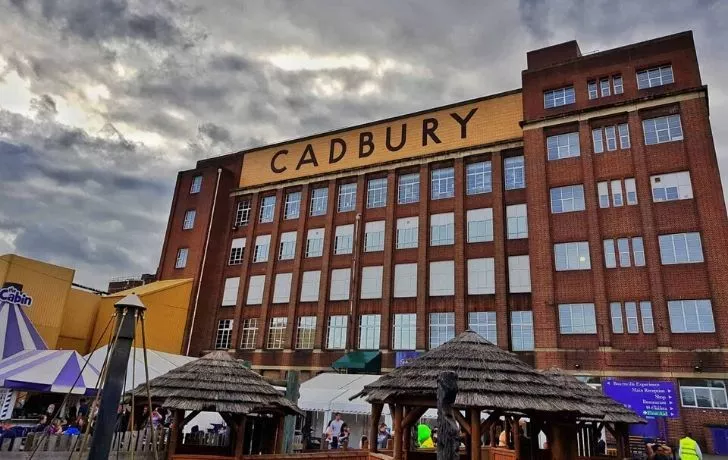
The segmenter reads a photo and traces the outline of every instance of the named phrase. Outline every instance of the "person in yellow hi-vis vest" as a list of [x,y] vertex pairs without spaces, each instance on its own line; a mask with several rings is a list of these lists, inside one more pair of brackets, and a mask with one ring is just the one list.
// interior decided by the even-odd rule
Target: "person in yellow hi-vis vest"
[[703,456],[700,448],[697,442],[693,439],[691,433],[687,433],[681,440],[680,438],[679,447],[678,458],[681,460],[702,460]]

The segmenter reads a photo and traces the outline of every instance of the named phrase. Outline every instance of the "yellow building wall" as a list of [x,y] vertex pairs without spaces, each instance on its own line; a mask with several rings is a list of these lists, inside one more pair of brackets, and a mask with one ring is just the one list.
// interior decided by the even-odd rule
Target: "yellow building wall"
[[92,334],[96,321],[98,310],[102,297],[93,293],[73,288],[69,292],[64,310],[62,325],[57,345],[57,349],[74,349],[82,354],[86,354],[90,352]]

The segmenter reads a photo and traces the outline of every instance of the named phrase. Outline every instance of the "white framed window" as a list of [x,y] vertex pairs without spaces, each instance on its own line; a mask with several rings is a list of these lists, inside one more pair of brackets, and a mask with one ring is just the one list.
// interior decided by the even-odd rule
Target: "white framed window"
[[275,276],[274,290],[272,302],[273,304],[286,303],[290,303],[290,297],[292,281],[292,273],[277,273]]
[[179,269],[180,268],[185,268],[186,266],[188,255],[188,248],[179,248],[177,252],[177,254],[175,264],[175,268]]
[[286,199],[284,207],[284,219],[289,220],[298,218],[300,213],[301,197],[301,192],[297,191],[295,192],[291,192],[286,195]]
[[607,182],[598,182],[597,187],[598,194],[599,200],[599,208],[610,208],[609,183]]
[[321,273],[318,269],[314,271],[305,271],[303,274],[302,279],[300,299],[301,302],[314,302],[319,300],[320,277]]
[[319,228],[315,229],[309,229],[307,233],[306,250],[306,258],[321,257],[323,253],[324,234],[325,229],[323,228]]
[[287,317],[272,317],[270,321],[269,326],[267,348],[270,349],[283,349],[285,345],[287,322]]
[[342,184],[339,186],[338,205],[338,212],[345,212],[354,211],[356,204],[356,193],[357,183],[348,183],[346,184]]
[[619,334],[624,333],[624,324],[621,303],[617,302],[610,302],[610,312],[612,328],[612,333]]
[[643,120],[643,127],[645,142],[646,145],[651,145],[675,141],[683,140],[683,133],[681,125],[681,119],[679,114],[675,115],[666,116]]
[[183,230],[186,230],[193,229],[195,221],[196,214],[196,210],[187,210],[185,213],[184,217],[183,226]]
[[347,330],[348,316],[344,315],[334,315],[329,317],[326,349],[345,349],[347,340]]
[[530,351],[534,350],[534,335],[532,311],[513,311],[511,314],[511,329],[512,351]]
[[[608,182],[604,181],[597,184],[597,188],[600,208],[607,208],[611,206],[616,207],[621,207],[625,205],[637,205],[637,198],[635,178],[626,178],[624,181],[624,190],[622,184],[622,180],[613,180]],[[626,202],[625,199],[625,190],[626,192]],[[611,202],[610,199],[610,191],[611,193]]]
[[515,157],[509,157],[504,160],[504,183],[505,190],[512,190],[525,188],[525,163],[524,156],[517,156]]
[[611,95],[611,91],[609,78],[602,78],[604,79],[600,79],[600,89],[601,97],[606,97]]
[[344,268],[342,269],[332,269],[331,274],[330,291],[329,300],[348,300],[349,296],[351,276],[351,268]]
[[316,216],[324,215],[327,213],[328,203],[328,188],[324,187],[319,188],[314,188],[311,193],[310,216]]
[[639,303],[640,309],[640,313],[643,332],[647,334],[651,334],[655,332],[653,314],[651,302],[647,301],[642,301]]
[[608,239],[603,241],[605,264],[606,268],[616,268],[617,266],[616,255],[615,250],[614,239]]
[[612,180],[611,183],[612,199],[612,203],[614,207],[622,207],[624,203],[622,187],[622,184],[620,180]]
[[631,262],[629,240],[628,238],[618,238],[617,241],[618,259],[620,267],[631,267]]
[[472,195],[476,194],[489,193],[492,191],[492,177],[491,172],[492,170],[490,161],[483,161],[481,162],[471,163],[466,165],[466,191],[467,195]]
[[317,320],[316,316],[299,316],[296,337],[296,349],[313,349],[315,342],[316,326]]
[[508,205],[506,209],[507,223],[507,239],[521,239],[528,238],[527,204]]
[[289,260],[294,259],[296,250],[297,232],[293,231],[291,232],[285,232],[281,234],[279,252],[279,260]]
[[598,88],[596,80],[591,80],[587,82],[588,98],[590,100],[597,99],[599,96]]
[[618,264],[620,267],[629,267],[633,265],[638,267],[645,266],[646,262],[645,258],[643,241],[642,237],[633,237],[631,238],[620,238],[616,240],[616,253],[615,250],[615,240],[609,239],[603,241],[605,264],[606,268],[616,268]]
[[417,296],[417,263],[409,263],[407,264],[396,264],[394,272],[394,292],[393,294],[395,298],[408,298]]
[[645,266],[646,262],[643,241],[642,237],[632,237],[631,240],[633,261],[635,266]]
[[434,349],[455,337],[454,312],[447,312],[445,313],[430,313],[429,318],[429,349]]
[[414,350],[416,347],[416,314],[412,313],[410,314],[394,314],[393,329],[392,333],[393,341],[392,350]]
[[267,196],[262,198],[260,208],[260,214],[259,223],[268,223],[273,221],[276,200],[276,196]]
[[583,270],[591,269],[589,249],[589,244],[586,240],[582,242],[574,242],[554,244],[554,250],[556,271]]
[[429,292],[430,296],[450,296],[454,295],[454,261],[450,260],[451,261],[444,261],[430,262]]
[[[469,243],[493,241],[493,215],[492,208],[483,208],[477,209],[468,210],[466,214],[467,226],[467,242]],[[453,235],[450,244],[454,243],[454,225],[451,226]],[[449,215],[454,218],[454,213]],[[435,235],[433,231],[433,241]]]
[[671,331],[674,333],[711,333],[715,332],[715,326],[712,308],[711,300],[707,299],[700,299],[698,300],[682,300],[668,301],[668,308],[670,319]]
[[674,77],[671,65],[657,67],[643,70],[636,73],[637,83],[638,89],[645,89],[664,85],[674,83]]
[[262,262],[267,262],[269,253],[271,235],[257,235],[255,243],[255,250],[253,258],[253,263]]
[[593,303],[581,303],[579,304],[562,304],[558,305],[559,313],[560,333],[565,335],[578,334],[597,334],[596,326],[595,309]]
[[418,235],[419,217],[408,217],[406,218],[401,218],[397,219],[397,236],[396,245],[397,249],[417,248],[418,244]]
[[579,136],[578,132],[572,132],[563,134],[548,136],[546,140],[548,160],[555,160],[580,156]]
[[191,184],[190,190],[190,194],[196,194],[200,192],[201,190],[202,183],[203,179],[203,175],[198,175],[193,177]]
[[377,314],[360,315],[359,328],[359,339],[358,348],[361,350],[380,350],[380,339],[381,315]]
[[247,318],[242,320],[241,338],[240,349],[255,349],[257,340],[258,330],[258,318]]
[[650,180],[652,189],[653,202],[660,202],[680,200],[693,199],[693,193],[690,174],[687,170],[681,172],[671,173],[651,176]]
[[557,107],[575,103],[575,92],[573,86],[566,87],[560,88],[554,90],[544,91],[544,107],[545,109]]
[[223,297],[222,301],[221,306],[235,306],[237,303],[237,298],[240,282],[240,277],[230,277],[225,279],[224,287],[223,292]]
[[553,214],[581,211],[585,210],[584,191],[582,184],[568,186],[551,188],[550,192],[551,204],[551,209]]
[[728,409],[728,396],[726,392],[726,380],[680,379],[679,382],[681,401],[682,407],[691,407],[709,409]]
[[495,279],[494,258],[478,258],[476,259],[468,259],[467,263],[468,285],[468,294],[472,295],[495,294]]
[[363,299],[378,299],[382,298],[383,270],[383,266],[367,266],[362,269],[361,291],[360,298]]
[[700,234],[695,231],[690,233],[682,233],[663,235],[658,236],[662,265],[690,263],[700,263],[704,261]]
[[624,303],[626,321],[627,325],[627,332],[631,334],[635,334],[639,333],[639,322],[637,310],[637,303],[633,301],[629,301]]
[[235,225],[240,226],[246,225],[249,223],[251,210],[251,202],[248,198],[237,203],[235,222]]
[[629,149],[631,145],[630,140],[630,136],[628,124],[624,123],[624,124],[613,125],[592,129],[592,137],[594,153],[603,153],[605,150],[605,143],[607,151],[615,151],[619,149]]
[[254,275],[249,278],[249,283],[246,302],[247,305],[258,305],[262,304],[264,287],[265,287],[265,275]]
[[351,254],[353,251],[353,239],[354,225],[352,224],[336,226],[335,232],[334,255]]
[[233,325],[233,320],[229,319],[219,320],[217,331],[215,343],[215,349],[229,349],[231,345],[231,340]]
[[367,208],[377,208],[386,206],[387,188],[387,178],[378,178],[376,179],[369,179],[367,186]]
[[454,168],[450,167],[448,168],[433,169],[431,173],[431,199],[433,200],[454,197]]
[[244,252],[246,244],[246,238],[236,238],[232,240],[230,254],[228,262],[229,265],[234,265],[241,264],[243,260]]
[[622,94],[623,94],[623,83],[622,76],[620,75],[616,75],[612,76],[612,82],[614,93],[615,95]]
[[496,312],[469,312],[468,323],[468,328],[479,334],[482,337],[493,344],[497,344],[497,331]]
[[365,231],[364,252],[376,252],[384,250],[385,221],[380,221],[365,222]]
[[627,205],[635,205],[638,203],[636,187],[635,178],[625,178],[624,181],[626,196],[626,201]]
[[620,145],[620,149],[629,149],[631,146],[629,127],[629,125],[625,123],[626,124],[621,124],[617,125]]
[[509,281],[509,292],[514,293],[531,292],[530,265],[530,260],[528,255],[523,255],[519,256],[509,256],[508,259]]
[[595,154],[604,153],[603,133],[602,128],[592,129],[593,150]]
[[430,230],[431,238],[430,245],[433,246],[450,245],[454,244],[454,213],[444,213],[440,214],[432,214],[430,217],[430,222],[431,226]]
[[414,173],[410,174],[406,174],[399,176],[398,183],[398,204],[405,204],[414,203],[419,201],[419,193],[420,177],[419,173]]

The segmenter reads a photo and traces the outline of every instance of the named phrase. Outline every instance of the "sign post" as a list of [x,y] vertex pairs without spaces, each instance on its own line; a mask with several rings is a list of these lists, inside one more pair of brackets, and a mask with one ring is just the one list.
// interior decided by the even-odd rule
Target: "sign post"
[[660,417],[671,418],[679,418],[679,411],[678,396],[673,382],[665,381],[626,381],[609,379],[603,382],[602,386],[604,394],[626,406],[640,416],[649,419]]

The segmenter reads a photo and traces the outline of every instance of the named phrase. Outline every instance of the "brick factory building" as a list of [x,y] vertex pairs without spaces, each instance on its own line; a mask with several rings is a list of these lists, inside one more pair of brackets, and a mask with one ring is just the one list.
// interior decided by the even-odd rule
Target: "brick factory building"
[[384,373],[415,353],[439,345],[468,327],[540,368],[558,367],[596,383],[608,378],[636,382],[667,382],[675,387],[676,408],[652,407],[666,412],[649,427],[672,439],[689,430],[709,446],[723,432],[706,424],[728,425],[726,386],[728,362],[728,222],[709,119],[708,90],[701,80],[692,34],[687,32],[583,56],[575,40],[528,53],[521,89],[286,142],[199,161],[195,169],[179,172],[160,264],[158,279],[191,278],[195,280],[184,352],[195,355],[211,349],[232,349],[266,376],[281,377],[294,368],[306,379],[333,366],[372,365]]

